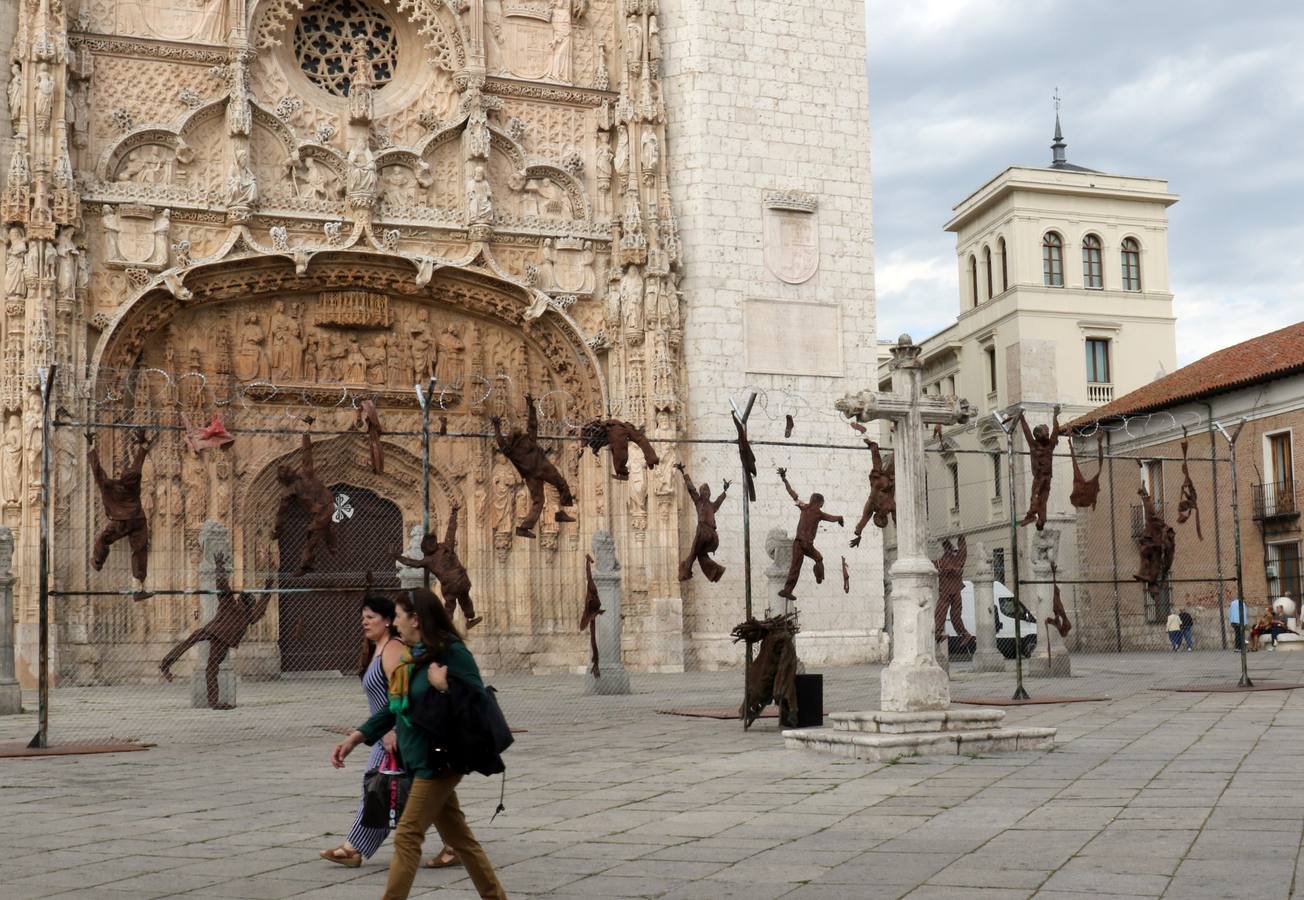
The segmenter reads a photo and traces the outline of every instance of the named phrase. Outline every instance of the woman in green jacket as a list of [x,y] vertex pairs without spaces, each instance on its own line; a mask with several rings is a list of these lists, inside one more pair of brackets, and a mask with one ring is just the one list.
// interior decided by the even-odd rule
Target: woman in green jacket
[[482,898],[504,900],[507,896],[485,852],[472,833],[459,806],[455,790],[463,775],[442,764],[439,737],[417,727],[408,717],[408,710],[430,690],[448,692],[450,676],[472,690],[485,691],[478,667],[439,599],[430,590],[418,589],[401,592],[396,599],[395,625],[408,648],[389,681],[389,703],[332,750],[331,761],[336,768],[343,768],[345,757],[360,743],[372,744],[394,728],[401,758],[414,779],[402,817],[393,835],[394,850],[383,900],[407,898],[420,862],[420,853],[425,834],[433,823],[447,846],[457,853]]

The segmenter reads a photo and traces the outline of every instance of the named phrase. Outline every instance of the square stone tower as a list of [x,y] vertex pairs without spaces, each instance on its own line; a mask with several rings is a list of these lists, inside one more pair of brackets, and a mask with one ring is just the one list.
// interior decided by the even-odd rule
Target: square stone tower
[[[761,392],[749,428],[752,441],[777,441],[777,446],[758,445],[758,498],[751,515],[755,612],[781,608],[774,583],[764,576],[772,528],[794,531],[797,514],[774,469],[784,465],[801,496],[822,491],[828,512],[845,516],[847,526],[822,525],[819,542],[829,577],[817,587],[808,563],[797,588],[802,658],[809,663],[849,663],[881,658],[884,649],[881,544],[872,524],[858,549],[846,545],[868,492],[869,454],[832,409],[836,398],[873,384],[876,358],[865,22],[863,0],[830,0],[817,4],[761,1],[742,5],[660,0],[668,126],[668,172],[683,243],[684,345],[688,435],[697,438],[732,438],[729,399],[743,405],[750,390]],[[719,514],[720,560],[729,570],[717,585],[697,575],[684,592],[687,666],[734,665],[741,655],[727,634],[744,617],[741,489],[737,454],[732,446],[693,450],[688,472],[716,488],[724,477],[738,485]],[[839,452],[791,445],[829,441],[849,447]],[[850,569],[850,592],[844,593],[841,574],[844,556]],[[796,420],[790,442],[783,439],[786,415]]]

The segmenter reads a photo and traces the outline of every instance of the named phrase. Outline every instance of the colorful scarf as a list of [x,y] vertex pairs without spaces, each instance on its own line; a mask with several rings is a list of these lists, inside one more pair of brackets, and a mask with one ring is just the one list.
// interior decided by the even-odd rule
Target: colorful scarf
[[419,643],[404,650],[399,664],[390,675],[388,684],[389,708],[405,726],[412,726],[406,714],[410,704],[409,694],[412,676],[415,669],[414,655],[421,655],[425,649],[423,644]]

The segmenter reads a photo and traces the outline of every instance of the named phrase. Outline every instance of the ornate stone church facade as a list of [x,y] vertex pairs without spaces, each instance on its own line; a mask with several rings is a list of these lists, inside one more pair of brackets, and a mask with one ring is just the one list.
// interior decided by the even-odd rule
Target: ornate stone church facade
[[[8,141],[1,210],[5,235],[0,513],[15,533],[20,673],[34,678],[42,447],[37,369],[58,365],[53,401],[63,418],[203,424],[217,408],[240,437],[230,450],[193,454],[178,431],[164,431],[144,470],[153,537],[150,587],[169,591],[194,587],[199,528],[210,519],[231,529],[237,585],[276,570],[276,469],[298,450],[292,432],[311,408],[319,431],[346,431],[356,411],[341,398],[374,397],[390,432],[413,432],[421,421],[414,385],[434,377],[449,432],[486,432],[491,415],[521,424],[526,392],[540,398],[545,432],[560,433],[594,416],[612,415],[644,425],[653,440],[729,437],[728,400],[751,386],[819,406],[872,379],[874,348],[863,5],[843,0],[812,10],[761,2],[755,14],[728,17],[684,0],[17,0],[6,86]],[[585,557],[596,529],[612,530],[624,573],[626,664],[660,672],[737,663],[727,630],[742,617],[740,528],[725,524],[722,560],[734,570],[719,585],[677,582],[676,565],[693,532],[674,461],[715,483],[738,469],[723,449],[664,444],[663,465],[619,483],[564,443],[556,456],[580,497],[576,523],[553,523],[551,501],[535,542],[513,535],[529,498],[489,439],[448,439],[431,448],[431,520],[441,524],[459,506],[464,550],[486,617],[476,652],[499,671],[572,671],[585,663],[587,638],[577,633]],[[55,678],[71,684],[156,678],[151,664],[199,615],[195,597],[56,597],[52,624]],[[51,447],[52,581],[61,591],[114,591],[128,582],[124,547],[98,575],[85,565],[100,518],[79,429],[60,429]],[[398,552],[422,517],[420,443],[388,438],[385,474],[372,472],[361,437],[319,437],[316,461],[326,480],[393,512],[385,553]],[[852,662],[881,655],[882,602],[876,542],[855,562],[856,594],[821,586],[806,640],[816,658]],[[300,627],[282,602],[248,637],[237,663],[246,674],[275,675]],[[787,464],[856,516],[864,475],[832,470],[811,453]],[[791,526],[786,497],[759,504],[752,527]],[[833,19],[846,25],[846,46],[829,53],[817,40]],[[101,452],[122,464],[129,435],[104,430]],[[808,439],[843,438],[834,421],[812,417]]]

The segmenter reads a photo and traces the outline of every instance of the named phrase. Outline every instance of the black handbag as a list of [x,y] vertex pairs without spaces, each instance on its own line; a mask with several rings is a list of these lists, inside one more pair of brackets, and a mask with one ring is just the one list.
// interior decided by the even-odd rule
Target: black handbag
[[412,785],[412,777],[399,766],[392,753],[387,753],[379,768],[370,770],[364,775],[364,792],[361,824],[370,828],[383,828],[394,831],[401,817]]

